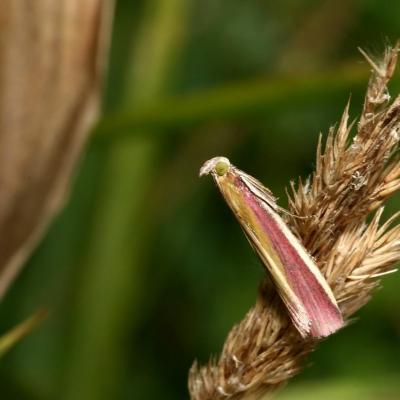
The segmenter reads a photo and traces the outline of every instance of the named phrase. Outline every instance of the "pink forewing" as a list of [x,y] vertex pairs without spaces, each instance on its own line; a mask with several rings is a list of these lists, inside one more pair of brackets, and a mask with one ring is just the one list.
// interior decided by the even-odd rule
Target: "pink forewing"
[[291,240],[297,240],[294,236],[289,239],[276,220],[278,216],[274,218],[260,199],[255,196],[242,181],[238,178],[235,182],[243,193],[247,203],[258,220],[283,266],[288,283],[297,297],[308,316],[310,327],[310,334],[314,337],[325,337],[339,329],[343,326],[343,320],[340,312],[327,293],[294,246]]

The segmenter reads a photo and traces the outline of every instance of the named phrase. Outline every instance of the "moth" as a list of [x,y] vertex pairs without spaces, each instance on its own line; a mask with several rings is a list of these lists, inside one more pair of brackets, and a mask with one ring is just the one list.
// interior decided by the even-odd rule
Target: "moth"
[[240,224],[249,241],[269,273],[283,302],[288,310],[291,320],[303,338],[320,338],[328,336],[344,326],[344,321],[333,294],[328,284],[313,259],[282,219],[279,214],[280,209],[273,194],[256,179],[232,165],[226,157],[215,157],[205,162],[200,171],[200,176],[211,174],[222,195]]

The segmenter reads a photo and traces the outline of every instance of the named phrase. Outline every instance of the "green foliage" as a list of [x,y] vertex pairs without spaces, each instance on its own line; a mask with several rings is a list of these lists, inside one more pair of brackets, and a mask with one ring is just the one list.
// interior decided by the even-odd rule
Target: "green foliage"
[[[397,2],[340,2],[340,6],[328,7],[333,1],[276,2],[229,0],[148,0],[137,1],[119,0],[117,7],[104,114],[94,133],[76,179],[69,204],[55,222],[3,303],[0,324],[1,332],[38,307],[51,307],[51,318],[2,359],[0,374],[2,398],[23,400],[82,399],[187,399],[186,382],[187,370],[196,356],[202,361],[219,351],[230,326],[241,318],[253,302],[263,270],[211,183],[198,179],[198,170],[205,160],[221,154],[267,184],[282,199],[289,180],[312,170],[318,134],[337,121],[351,92],[353,117],[359,111],[369,71],[355,47],[383,49],[382,35],[393,41],[398,35]],[[360,314],[360,319],[322,344],[312,356],[312,366],[296,379],[280,399],[324,398],[373,398],[384,382],[394,382],[399,376],[399,275],[385,277],[383,289]],[[394,384],[386,398],[399,398],[400,389]],[[361,391],[353,395],[352,383],[356,382]],[[399,208],[395,198],[391,210]],[[325,25],[331,18],[335,27]]]

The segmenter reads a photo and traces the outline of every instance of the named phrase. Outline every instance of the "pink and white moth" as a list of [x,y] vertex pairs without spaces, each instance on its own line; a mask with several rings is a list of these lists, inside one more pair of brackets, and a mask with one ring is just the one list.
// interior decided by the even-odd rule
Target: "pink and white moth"
[[233,166],[226,157],[216,157],[205,162],[200,171],[200,176],[211,174],[220,191],[240,224],[248,239],[270,274],[280,296],[287,308],[291,319],[302,337],[308,337],[319,338],[328,336],[341,328],[344,324],[342,316],[332,292],[328,284],[310,255],[278,214],[279,208],[272,193],[256,179]]

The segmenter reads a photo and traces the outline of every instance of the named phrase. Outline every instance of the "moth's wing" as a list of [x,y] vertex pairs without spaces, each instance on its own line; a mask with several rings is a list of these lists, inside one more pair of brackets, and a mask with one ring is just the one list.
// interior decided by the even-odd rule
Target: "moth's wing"
[[[300,304],[299,300],[296,296],[291,287],[287,282],[280,280],[276,281],[276,271],[280,269],[283,274],[285,273],[278,264],[275,263],[272,257],[266,257],[266,252],[262,250],[261,246],[258,241],[255,232],[252,231],[251,228],[241,221],[240,222],[241,228],[257,257],[268,272],[267,274],[273,281],[281,299],[287,308],[291,319],[297,329],[303,337],[307,337],[310,333],[311,322],[303,304]],[[275,274],[271,272],[275,270]]]
[[241,178],[243,181],[252,192],[258,198],[275,211],[284,214],[297,218],[303,219],[309,217],[303,217],[295,215],[291,213],[287,210],[281,207],[277,203],[277,199],[269,189],[265,187],[262,183],[253,177],[241,171],[240,170]]
[[275,210],[279,209],[276,198],[271,191],[267,188],[259,181],[253,177],[241,171],[240,172],[240,177],[252,193],[270,207]]

